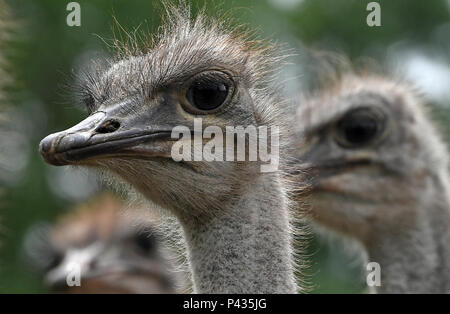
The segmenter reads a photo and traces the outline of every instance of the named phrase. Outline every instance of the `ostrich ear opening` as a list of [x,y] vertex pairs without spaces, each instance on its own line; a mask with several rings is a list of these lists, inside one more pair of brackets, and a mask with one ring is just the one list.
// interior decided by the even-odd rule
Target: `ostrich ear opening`
[[125,102],[114,106],[110,106],[102,111],[98,111],[76,125],[66,130],[48,135],[40,142],[39,149],[42,156],[47,163],[58,166],[73,164],[87,164],[98,159],[121,157],[151,156],[166,157],[170,152],[167,143],[171,135],[171,129],[159,126],[150,115],[145,119],[135,111],[123,110],[129,103]]

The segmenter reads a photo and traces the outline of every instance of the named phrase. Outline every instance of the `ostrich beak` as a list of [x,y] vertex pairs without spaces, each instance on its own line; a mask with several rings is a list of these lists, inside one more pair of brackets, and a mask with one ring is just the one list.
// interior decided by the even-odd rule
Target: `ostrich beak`
[[305,176],[311,190],[319,190],[326,187],[331,189],[335,188],[335,178],[347,173],[352,173],[356,174],[362,171],[370,171],[378,167],[375,154],[371,152],[362,151],[333,158],[329,158],[325,151],[311,149],[308,153],[304,154],[291,170],[293,175],[297,175],[300,174]]
[[148,156],[170,157],[170,145],[171,128],[157,123],[151,123],[153,119],[144,113],[125,109],[128,103],[124,102],[102,111],[98,111],[76,125],[66,130],[49,135],[40,142],[39,149],[42,156],[47,163],[58,166],[63,165],[88,163],[93,160],[102,158]]

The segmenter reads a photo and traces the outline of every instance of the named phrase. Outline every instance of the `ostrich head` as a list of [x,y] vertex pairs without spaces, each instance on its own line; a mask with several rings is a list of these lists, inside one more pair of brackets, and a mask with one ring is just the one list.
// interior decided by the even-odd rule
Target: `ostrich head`
[[425,202],[438,202],[447,191],[445,178],[448,174],[448,163],[446,149],[428,118],[419,98],[406,86],[380,77],[361,77],[349,75],[336,83],[333,87],[321,93],[299,109],[297,120],[300,127],[299,134],[303,134],[302,146],[297,148],[296,155],[300,157],[302,164],[299,168],[312,175],[310,197],[313,218],[323,225],[365,241],[369,241],[378,234],[383,233],[383,229],[392,230],[414,224],[422,214],[416,208],[426,208]]
[[[145,217],[145,223],[137,208],[134,215],[125,214],[123,204],[108,193],[98,198],[82,205],[69,214],[65,215],[52,228],[42,224],[34,226],[27,236],[24,245],[28,257],[43,275],[45,284],[53,291],[71,293],[174,293],[177,288],[182,288],[182,278],[175,271],[175,265],[171,265],[175,256],[167,247],[162,244],[162,237],[158,231],[158,217],[152,216],[151,220]],[[71,276],[80,270],[80,285],[75,284],[76,278]],[[67,283],[68,278],[75,280],[71,286]]]
[[55,165],[80,165],[106,168],[127,180],[154,202],[173,209],[178,216],[189,215],[201,215],[202,209],[211,211],[224,195],[230,196],[249,176],[242,175],[243,171],[260,170],[255,166],[242,167],[242,163],[174,161],[171,156],[171,148],[174,142],[170,134],[175,126],[186,126],[193,132],[195,118],[202,118],[202,127],[217,126],[224,130],[226,126],[273,125],[277,107],[271,91],[266,88],[271,61],[268,46],[258,41],[251,41],[240,31],[227,31],[224,23],[210,21],[201,14],[192,21],[188,7],[169,8],[165,25],[159,34],[152,39],[153,44],[150,49],[137,54],[121,55],[120,59],[112,62],[103,70],[98,70],[88,76],[81,92],[90,116],[72,128],[47,136],[40,144],[40,152],[48,163]]

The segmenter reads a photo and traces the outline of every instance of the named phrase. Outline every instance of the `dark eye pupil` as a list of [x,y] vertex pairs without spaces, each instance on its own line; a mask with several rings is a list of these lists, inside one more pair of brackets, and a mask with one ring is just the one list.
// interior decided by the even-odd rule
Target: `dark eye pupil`
[[146,253],[150,253],[154,250],[155,246],[155,239],[150,235],[146,233],[140,233],[135,236],[134,241],[136,245],[142,252]]
[[356,112],[347,115],[343,119],[339,121],[338,126],[338,132],[340,133],[340,137],[343,139],[346,144],[354,146],[360,146],[369,143],[376,135],[378,131],[378,125],[376,120],[372,117],[366,114],[360,112]]
[[212,81],[200,81],[198,82],[194,82],[192,86],[189,89],[186,96],[189,102],[195,107],[201,110],[211,110],[219,107],[224,102],[227,97],[229,88],[225,83]]
[[46,270],[50,270],[55,268],[59,265],[60,265],[63,260],[64,256],[58,253],[55,253],[55,255],[51,257],[48,264],[46,268]]

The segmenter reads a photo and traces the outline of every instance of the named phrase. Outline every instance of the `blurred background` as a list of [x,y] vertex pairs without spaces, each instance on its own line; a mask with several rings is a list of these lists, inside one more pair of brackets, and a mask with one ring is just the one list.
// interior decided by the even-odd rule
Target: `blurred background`
[[[47,134],[68,128],[87,114],[73,105],[66,87],[75,84],[72,74],[89,59],[110,53],[102,39],[112,39],[113,16],[128,30],[139,26],[144,30],[155,31],[160,24],[161,3],[155,0],[114,0],[78,1],[81,6],[81,27],[69,27],[66,23],[68,1],[38,0],[7,0],[14,24],[9,48],[3,52],[10,63],[8,71],[16,81],[8,87],[11,106],[8,110],[9,127],[0,129],[1,156],[0,161],[1,206],[0,249],[0,293],[25,293],[46,292],[39,278],[26,263],[22,248],[26,234],[35,223],[43,221],[52,222],[77,204],[84,202],[100,192],[104,187],[94,174],[87,171],[65,167],[52,167],[44,163],[37,151],[39,141]],[[367,0],[217,0],[213,1],[192,1],[194,11],[203,6],[213,14],[218,8],[232,16],[237,24],[247,24],[262,36],[284,43],[301,57],[304,46],[344,53],[354,62],[370,57],[393,72],[414,82],[427,97],[437,120],[442,124],[446,139],[450,138],[450,0],[423,1],[419,0],[381,0],[381,27],[370,27],[366,25]],[[363,291],[365,283],[362,270],[355,255],[338,241],[314,233],[308,246],[308,253],[312,261],[307,271],[312,284],[312,293],[357,293]],[[302,65],[300,61],[297,66],[286,66],[282,74],[287,92],[293,96],[302,83]]]

